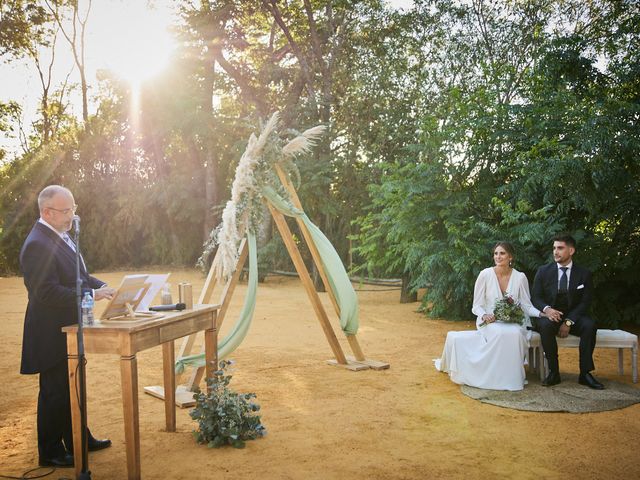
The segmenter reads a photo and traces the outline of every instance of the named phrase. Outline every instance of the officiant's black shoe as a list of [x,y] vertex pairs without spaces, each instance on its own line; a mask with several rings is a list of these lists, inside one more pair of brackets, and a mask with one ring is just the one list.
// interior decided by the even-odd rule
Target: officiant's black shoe
[[[109,447],[113,444],[110,439],[102,439],[104,440],[95,439],[91,434],[87,440],[88,450],[90,452],[92,452],[104,449]],[[70,455],[73,455],[73,448],[68,448],[67,450]]]
[[104,449],[109,447],[113,444],[112,443],[110,439],[106,439],[100,440],[90,437],[88,440],[88,451],[92,452]]
[[39,457],[39,465],[42,467],[55,467],[59,468],[72,467],[74,466],[74,457],[68,453],[55,457],[51,458]]
[[561,379],[559,373],[555,372],[550,372],[547,376],[542,382],[542,386],[551,386],[556,385],[561,383]]
[[605,389],[604,385],[595,379],[589,372],[585,374],[580,374],[579,378],[578,380],[579,384],[587,386],[593,389],[601,390]]

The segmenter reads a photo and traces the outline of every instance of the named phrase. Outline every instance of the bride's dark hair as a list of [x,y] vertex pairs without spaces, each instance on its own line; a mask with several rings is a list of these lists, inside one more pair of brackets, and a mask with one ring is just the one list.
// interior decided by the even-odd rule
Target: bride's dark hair
[[510,262],[510,266],[512,266],[515,261],[515,249],[513,245],[509,242],[505,241],[500,241],[495,244],[495,245],[493,249],[493,253],[497,247],[502,247],[512,258]]

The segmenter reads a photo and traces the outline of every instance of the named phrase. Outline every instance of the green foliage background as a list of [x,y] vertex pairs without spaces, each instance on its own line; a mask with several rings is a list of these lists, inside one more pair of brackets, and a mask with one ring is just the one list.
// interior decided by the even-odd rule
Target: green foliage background
[[[49,95],[19,155],[0,150],[0,273],[17,273],[19,248],[37,217],[36,195],[45,184],[62,183],[74,191],[83,221],[83,242],[86,260],[93,269],[160,264],[193,265],[227,201],[234,171],[247,139],[274,110],[282,110],[284,127],[303,129],[323,122],[330,132],[312,155],[297,162],[303,180],[298,190],[309,216],[324,230],[350,267],[377,276],[408,276],[414,289],[426,286],[425,313],[452,319],[469,318],[473,284],[478,271],[491,264],[491,249],[496,240],[511,240],[517,247],[517,267],[532,279],[537,267],[549,261],[553,234],[568,231],[579,240],[576,261],[593,270],[596,287],[595,315],[604,326],[640,321],[640,281],[634,270],[640,262],[640,48],[640,4],[630,0],[550,0],[498,1],[416,0],[410,9],[395,11],[379,0],[318,0],[280,4],[223,0],[179,5],[176,34],[182,43],[170,69],[143,86],[139,105],[132,102],[129,87],[112,73],[102,71],[91,91],[95,112],[85,120],[69,115],[69,100],[79,91],[58,86]],[[39,0],[2,3],[0,53],[9,63],[50,45],[52,20]],[[286,269],[287,257],[267,225],[263,233],[267,264]],[[0,103],[0,132],[16,135],[20,104]],[[212,94],[221,98],[219,109],[211,107]]]

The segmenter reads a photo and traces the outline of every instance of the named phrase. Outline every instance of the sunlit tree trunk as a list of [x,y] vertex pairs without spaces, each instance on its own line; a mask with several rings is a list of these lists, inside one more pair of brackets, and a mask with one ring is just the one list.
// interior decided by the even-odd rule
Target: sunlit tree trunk
[[92,0],[86,0],[86,9],[82,15],[80,11],[79,1],[69,2],[72,9],[72,16],[71,25],[66,25],[60,8],[65,6],[65,3],[59,0],[45,0],[45,3],[53,16],[60,30],[70,46],[73,56],[75,64],[78,69],[80,78],[82,101],[82,114],[85,130],[89,131],[88,94],[88,87],[86,77],[85,54],[85,39],[86,29],[92,5]]
[[219,204],[218,193],[218,186],[217,163],[214,153],[211,149],[208,149],[205,154],[206,161],[205,168],[205,197],[206,201],[205,216],[203,224],[203,241],[209,238],[209,234],[218,222],[218,215],[216,215],[214,209]]
[[[40,56],[35,47],[29,48],[29,56],[33,59],[42,88],[42,93],[40,103],[40,112],[42,123],[40,128],[41,132],[40,145],[46,145],[55,135],[63,116],[63,106],[69,78],[72,70],[68,72],[62,85],[57,93],[57,98],[52,98],[51,89],[52,74],[55,64],[56,57],[55,53],[57,41],[57,29],[53,34],[49,48],[51,56],[48,66],[45,68],[41,65]],[[29,146],[25,146],[27,151]]]
[[203,109],[206,113],[210,127],[205,135],[205,150],[204,154],[205,162],[204,166],[205,198],[206,203],[204,220],[203,225],[203,241],[207,240],[211,231],[219,222],[219,216],[214,209],[220,203],[218,181],[218,159],[214,147],[215,143],[211,137],[214,133],[215,129],[213,124],[215,117],[213,104],[214,86],[214,80],[216,72],[216,61],[212,54],[207,62],[211,66],[205,70],[207,72],[204,80]]

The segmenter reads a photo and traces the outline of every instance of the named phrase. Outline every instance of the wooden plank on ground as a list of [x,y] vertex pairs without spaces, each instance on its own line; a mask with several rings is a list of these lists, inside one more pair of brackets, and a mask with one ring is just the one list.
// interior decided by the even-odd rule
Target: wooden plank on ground
[[327,360],[327,364],[335,366],[343,367],[343,368],[354,371],[358,371],[367,370],[371,368],[370,366],[360,362],[354,360],[350,361],[347,358],[347,363],[343,364],[334,359],[329,359],[331,360]]
[[[194,392],[188,390],[187,386],[183,385],[179,385],[176,390],[175,397],[175,403],[178,407],[183,408],[189,408],[195,406],[196,403],[193,397],[194,396]],[[157,398],[163,399],[165,398],[163,386],[148,386],[144,388],[144,392],[148,394]]]
[[351,356],[347,356],[347,361],[354,361],[366,365],[370,368],[374,370],[382,370],[390,368],[390,364],[386,362],[379,361],[371,359],[357,360]]

